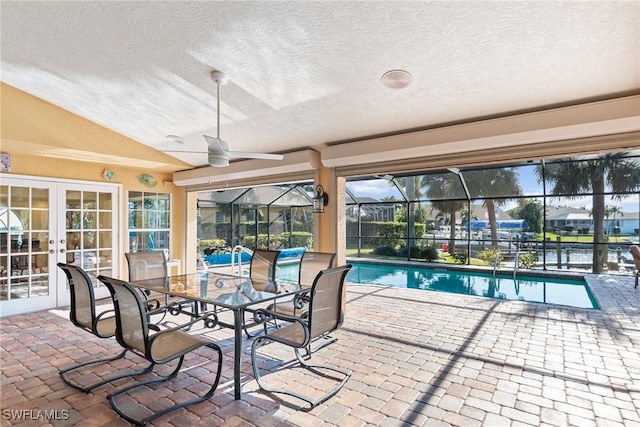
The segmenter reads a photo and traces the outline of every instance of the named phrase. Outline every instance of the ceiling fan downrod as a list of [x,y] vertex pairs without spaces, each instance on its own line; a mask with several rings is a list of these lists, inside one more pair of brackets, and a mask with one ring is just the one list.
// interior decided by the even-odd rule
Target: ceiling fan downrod
[[227,80],[227,76],[222,72],[214,69],[211,73],[211,77],[214,82],[216,82],[217,88],[217,139],[220,140],[220,86],[226,84]]

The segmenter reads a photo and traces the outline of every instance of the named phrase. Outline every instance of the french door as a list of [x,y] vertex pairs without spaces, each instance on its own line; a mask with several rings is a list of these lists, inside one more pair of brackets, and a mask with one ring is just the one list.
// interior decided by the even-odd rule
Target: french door
[[66,276],[57,266],[58,262],[73,264],[84,268],[92,278],[97,298],[109,297],[108,289],[95,278],[100,274],[115,276],[119,273],[120,246],[118,238],[120,186],[111,184],[97,184],[68,181],[55,181],[24,177],[9,177],[3,174],[0,186],[0,316],[4,316],[69,305],[70,299]]

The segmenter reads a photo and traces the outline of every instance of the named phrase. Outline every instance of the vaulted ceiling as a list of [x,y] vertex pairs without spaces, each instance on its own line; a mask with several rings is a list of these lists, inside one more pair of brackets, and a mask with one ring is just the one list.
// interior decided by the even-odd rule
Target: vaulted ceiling
[[[216,135],[216,86],[209,76],[213,69],[225,72],[229,82],[221,87],[221,136],[233,150],[281,154],[307,148],[319,150],[338,143],[490,117],[640,93],[640,3],[636,1],[546,2],[339,1],[333,2],[270,1],[49,2],[1,2],[1,81],[159,151],[182,150],[202,153],[169,153],[193,167],[207,165],[205,135]],[[405,89],[386,87],[380,79],[388,70],[404,69],[413,77]],[[185,144],[174,143],[167,135],[181,136]]]

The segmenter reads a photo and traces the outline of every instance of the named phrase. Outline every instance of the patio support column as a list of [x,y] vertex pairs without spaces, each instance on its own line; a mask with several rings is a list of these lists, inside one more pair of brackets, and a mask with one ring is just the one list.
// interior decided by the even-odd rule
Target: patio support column
[[[183,271],[182,273],[192,273],[196,271],[197,255],[197,221],[197,192],[188,192],[184,191],[184,195],[185,201],[183,205],[184,207],[184,238],[183,242],[184,252],[184,262],[182,267]],[[171,218],[172,226],[173,226],[174,218]],[[175,237],[179,236],[176,232]]]
[[336,177],[335,169],[320,166],[315,175],[314,186],[319,184],[323,186],[329,197],[329,202],[325,209],[324,213],[314,214],[314,244],[315,250],[325,252],[336,252],[336,265],[344,265],[346,257],[346,222],[345,224],[346,212],[345,197],[346,179],[342,177]]
[[344,265],[346,262],[346,185],[346,178],[342,177],[336,177],[334,172],[335,194],[336,194],[335,215],[332,215],[333,225],[333,239],[335,248],[337,265]]

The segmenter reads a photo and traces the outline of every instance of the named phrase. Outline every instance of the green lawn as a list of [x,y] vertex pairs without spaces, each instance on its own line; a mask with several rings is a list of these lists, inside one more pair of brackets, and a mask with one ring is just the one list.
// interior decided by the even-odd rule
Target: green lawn
[[[546,236],[552,242],[556,242],[559,236],[561,242],[584,243],[593,243],[593,235],[560,235],[552,233],[547,233]],[[624,243],[630,240],[631,236],[608,236],[609,242],[612,243]],[[544,236],[542,233],[539,233],[536,240],[540,242],[543,240]]]
[[[376,259],[394,259],[387,256],[376,255],[372,253],[374,249],[367,248],[369,249],[362,249],[360,252],[361,257],[371,258]],[[456,264],[455,260],[450,254],[446,253],[441,253],[440,258],[434,262],[444,263],[449,264]],[[358,249],[346,249],[346,257],[358,257]],[[472,265],[476,265],[485,266],[488,265],[479,259],[471,258],[470,263]],[[412,259],[412,261],[427,261],[424,259]]]

